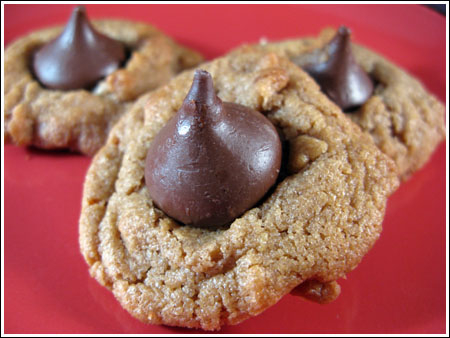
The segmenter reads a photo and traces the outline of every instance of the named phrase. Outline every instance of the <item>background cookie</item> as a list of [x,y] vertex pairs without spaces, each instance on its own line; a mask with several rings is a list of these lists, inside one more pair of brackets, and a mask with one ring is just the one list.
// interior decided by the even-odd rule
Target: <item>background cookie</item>
[[91,156],[104,142],[110,128],[127,107],[126,103],[133,100],[146,91],[151,90],[168,81],[172,76],[185,69],[197,65],[202,59],[198,53],[180,46],[157,29],[147,24],[121,20],[101,20],[93,22],[94,27],[100,32],[123,43],[131,54],[124,67],[119,68],[97,84],[91,91],[83,90],[50,90],[45,88],[36,80],[31,71],[30,64],[32,53],[40,46],[50,41],[60,34],[62,27],[38,30],[19,39],[8,46],[5,51],[5,106],[4,110],[5,132],[5,140],[21,145],[32,145],[40,148],[51,149],[68,148]]
[[[404,180],[408,178],[426,163],[437,146],[445,137],[445,107],[432,94],[428,93],[421,83],[399,67],[374,52],[357,44],[353,44],[353,53],[358,64],[368,73],[375,83],[375,90],[371,97],[355,111],[349,112],[347,116],[360,126],[362,130],[370,134],[379,148],[397,163],[400,178]],[[309,38],[262,44],[263,49],[278,52],[289,57],[292,61],[300,66],[306,65],[309,61],[305,56],[310,52],[323,46],[331,40],[336,32],[334,29],[329,28],[322,31],[318,38]]]
[[289,176],[277,185],[274,192],[261,204],[243,214],[226,229],[208,230],[180,225],[153,205],[144,182],[144,160],[152,139],[179,108],[192,82],[193,72],[185,72],[160,89],[142,98],[112,131],[106,144],[95,157],[86,177],[80,226],[80,245],[93,277],[110,289],[125,308],[138,318],[149,323],[202,328],[208,330],[219,329],[222,325],[238,323],[265,310],[303,281],[331,282],[343,276],[357,265],[379,237],[387,197],[396,189],[397,182],[394,164],[320,92],[318,86],[299,68],[273,53],[266,55],[248,48],[201,66],[212,75],[217,95],[224,101],[242,104],[265,114],[279,129],[289,145],[288,166]]

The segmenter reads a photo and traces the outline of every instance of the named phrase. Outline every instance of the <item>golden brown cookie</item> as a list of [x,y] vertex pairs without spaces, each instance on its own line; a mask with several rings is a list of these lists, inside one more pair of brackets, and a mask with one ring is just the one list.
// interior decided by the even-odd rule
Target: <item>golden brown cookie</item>
[[[359,65],[368,73],[375,83],[375,89],[373,95],[358,110],[345,114],[363,129],[362,130],[370,135],[381,150],[395,161],[398,167],[399,177],[404,181],[426,163],[436,147],[445,137],[445,107],[432,94],[428,93],[422,84],[406,72],[379,55],[357,44],[352,44],[354,56]],[[311,61],[311,52],[322,47],[332,39],[336,31],[329,28],[322,31],[318,37],[267,43],[263,42],[259,47],[267,51],[275,52],[288,57],[295,63],[301,67],[305,65]]]
[[265,114],[280,131],[285,142],[285,159],[289,173],[262,202],[246,212],[228,227],[212,230],[179,224],[159,210],[150,198],[144,179],[144,164],[149,146],[157,133],[178,110],[191,85],[194,71],[184,72],[161,88],[141,97],[112,130],[107,142],[94,157],[85,181],[80,222],[80,248],[93,277],[112,291],[124,308],[143,322],[216,330],[227,324],[236,324],[265,310],[298,285],[304,283],[297,293],[319,302],[331,302],[340,292],[335,280],[355,268],[380,235],[387,197],[396,189],[398,182],[394,163],[376,147],[370,137],[366,135],[321,93],[316,83],[305,73],[288,60],[273,53],[268,54],[251,48],[245,48],[201,66],[212,75],[217,94],[222,100],[241,104]]
[[5,109],[4,113],[5,129],[5,139],[20,145],[30,145],[47,149],[67,148],[92,156],[105,141],[109,130],[126,108],[127,104],[143,93],[156,88],[184,69],[194,67],[203,60],[198,53],[180,46],[155,28],[147,24],[118,20],[101,20],[93,22],[94,27],[100,32],[123,43],[131,53],[125,66],[115,71],[98,83],[93,90],[70,90],[66,91],[45,89],[33,76],[30,65],[33,53],[37,48],[50,41],[60,34],[62,27],[50,28],[34,32],[17,40],[5,49]]

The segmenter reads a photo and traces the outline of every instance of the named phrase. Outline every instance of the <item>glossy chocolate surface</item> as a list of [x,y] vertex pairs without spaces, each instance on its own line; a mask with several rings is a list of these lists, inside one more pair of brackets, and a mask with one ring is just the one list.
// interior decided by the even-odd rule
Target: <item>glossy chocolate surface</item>
[[101,79],[118,69],[126,57],[125,48],[121,43],[97,32],[88,21],[84,6],[79,6],[74,9],[70,18],[62,33],[58,37],[42,47],[34,54],[32,66],[35,76],[46,88],[63,90],[88,89],[92,87]]
[[182,223],[200,227],[213,227],[227,224],[256,204],[276,181],[280,169],[282,152],[280,139],[275,128],[269,120],[260,113],[241,105],[222,101],[215,93],[211,76],[208,72],[200,70],[195,73],[193,84],[179,111],[162,129],[152,142],[146,158],[145,179],[151,197],[156,205],[168,215]]
[[351,48],[351,43],[350,39],[351,33],[347,27],[341,26],[332,40],[321,50],[317,54],[317,60],[325,59],[327,61],[310,63],[302,66],[318,83],[325,94],[343,110],[351,110],[365,103],[372,94],[374,87],[372,80],[368,75],[355,61]]

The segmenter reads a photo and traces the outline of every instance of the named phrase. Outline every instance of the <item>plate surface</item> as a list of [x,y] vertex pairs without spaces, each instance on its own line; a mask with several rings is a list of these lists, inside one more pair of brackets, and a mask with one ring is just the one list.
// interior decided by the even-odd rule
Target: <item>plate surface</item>
[[[83,180],[91,159],[82,156],[63,152],[48,152],[6,145],[4,151],[4,283],[4,333],[197,333],[201,331],[142,324],[127,313],[108,291],[91,278],[78,247],[78,221]],[[340,282],[343,292],[333,304],[319,305],[288,295],[267,311],[236,326],[226,326],[221,333],[445,333],[446,310],[446,145],[442,143],[426,166],[403,185],[389,200],[382,236],[357,269]],[[432,93],[445,102],[446,84],[445,47],[445,18],[420,5],[86,5],[90,18],[118,17],[152,23],[180,42],[201,52],[210,60],[243,43],[257,41],[262,37],[274,40],[316,34],[324,27],[345,24],[353,30],[353,39],[384,55],[419,78]],[[8,4],[4,12],[4,36],[6,45],[18,37],[35,29],[66,22],[73,5],[28,5]]]

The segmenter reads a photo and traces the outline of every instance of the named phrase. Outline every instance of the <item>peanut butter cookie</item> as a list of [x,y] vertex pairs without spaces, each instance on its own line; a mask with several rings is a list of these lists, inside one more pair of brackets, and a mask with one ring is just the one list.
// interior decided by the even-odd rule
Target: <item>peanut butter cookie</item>
[[[374,52],[357,44],[352,43],[352,52],[357,63],[369,76],[373,80],[374,86],[373,92],[364,103],[346,114],[350,119],[360,126],[362,130],[370,135],[381,150],[395,161],[398,168],[400,179],[405,180],[426,163],[436,147],[445,137],[445,106],[429,93],[420,82],[405,71]],[[323,63],[328,56],[321,52],[336,37],[336,30],[328,28],[322,31],[318,37],[267,43],[263,41],[259,47],[267,51],[272,51],[289,58],[300,67],[307,69],[309,65],[316,63]]]
[[194,71],[184,72],[159,89],[141,97],[113,128],[106,143],[94,157],[85,180],[79,231],[81,251],[90,268],[90,274],[100,283],[112,291],[124,308],[137,318],[148,323],[217,330],[223,325],[236,324],[267,309],[300,284],[296,292],[315,301],[324,302],[333,300],[339,293],[339,287],[335,281],[356,267],[378,238],[381,232],[387,197],[398,187],[398,181],[394,163],[374,145],[373,141],[343,114],[320,90],[317,84],[304,72],[287,59],[274,53],[265,53],[255,48],[247,47],[201,66],[211,74],[217,96],[224,101],[243,105],[264,114],[279,131],[284,144],[283,158],[285,173],[263,199],[228,225],[215,228],[189,226],[179,223],[159,209],[151,198],[145,180],[145,163],[149,148],[156,136],[180,108],[193,80]]
[[[24,146],[32,145],[40,148],[51,149],[66,148],[92,156],[103,144],[111,127],[123,113],[129,103],[142,94],[159,86],[181,71],[199,64],[203,60],[198,53],[180,46],[164,34],[148,24],[117,20],[101,20],[91,23],[95,30],[110,39],[116,40],[125,47],[128,58],[121,66],[89,88],[69,89],[51,89],[38,80],[34,69],[36,52],[43,46],[53,41],[64,31],[62,27],[39,30],[17,40],[5,49],[5,108],[4,112],[5,130],[5,140]],[[62,42],[76,38],[76,32],[83,32],[85,28],[79,29],[84,11],[76,8],[64,33],[73,35]],[[100,51],[87,58],[83,53],[79,58],[77,67],[67,66],[66,71],[77,75],[81,72],[78,68],[92,60],[103,57],[102,52],[105,48],[101,44]],[[53,71],[54,59],[40,66],[52,76],[60,76],[61,69]],[[77,52],[84,49],[77,46],[73,49]],[[47,54],[55,54],[54,48]],[[85,23],[86,27],[91,27],[89,23]],[[86,70],[87,76],[92,71]],[[92,33],[86,40],[91,39]]]

